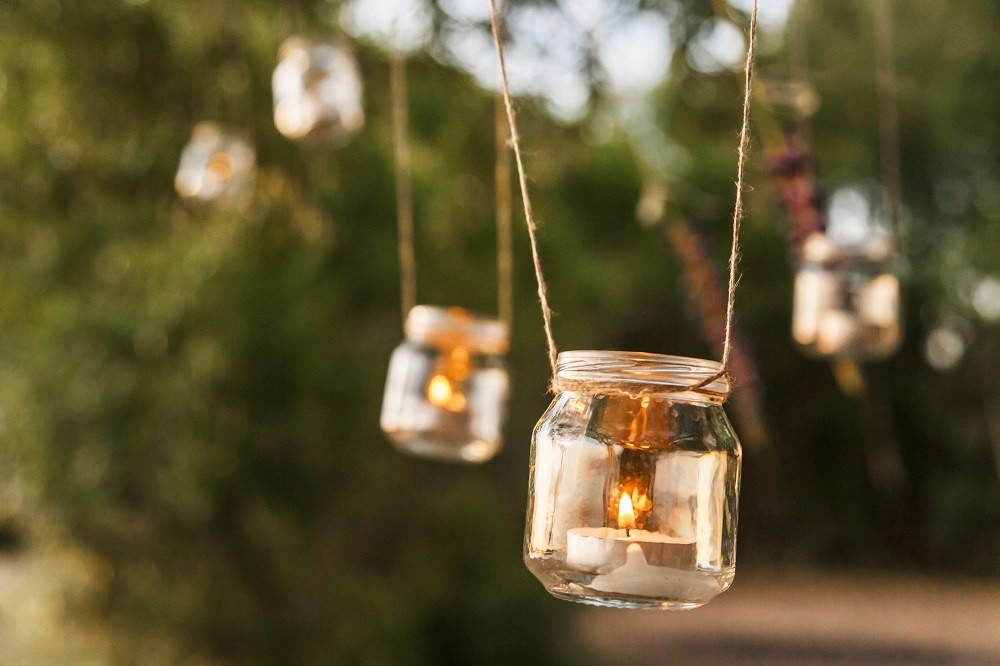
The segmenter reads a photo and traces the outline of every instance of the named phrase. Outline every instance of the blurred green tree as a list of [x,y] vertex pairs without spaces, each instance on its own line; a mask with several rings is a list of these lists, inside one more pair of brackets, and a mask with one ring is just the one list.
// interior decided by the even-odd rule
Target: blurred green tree
[[[107,620],[121,661],[181,661],[199,655],[224,663],[505,663],[576,658],[566,624],[574,608],[547,598],[519,563],[529,428],[544,408],[547,371],[524,233],[517,229],[517,301],[511,365],[516,383],[506,452],[483,468],[450,468],[399,457],[383,442],[377,424],[385,364],[400,335],[386,60],[381,48],[363,41],[357,48],[366,84],[368,124],[352,142],[334,152],[303,150],[278,135],[271,122],[270,76],[279,44],[294,29],[335,32],[338,5],[266,1],[16,0],[0,5],[0,350],[3,456],[13,518],[26,523],[45,506],[96,558],[94,611]],[[939,566],[950,571],[987,572],[1000,552],[1000,494],[989,442],[999,451],[996,322],[967,293],[997,271],[998,123],[993,113],[1000,54],[993,38],[1000,9],[987,0],[951,5],[922,1],[896,4],[909,259],[908,338],[898,357],[867,372],[866,409],[839,393],[826,366],[797,357],[788,336],[791,285],[774,197],[758,165],[745,233],[738,315],[758,357],[772,438],[745,460],[742,562]],[[581,118],[555,121],[538,104],[525,103],[520,114],[560,344],[565,348],[614,347],[699,356],[711,355],[660,231],[631,221],[644,183],[654,173],[668,182],[667,220],[682,215],[701,228],[716,258],[727,254],[740,83],[728,68],[699,72],[689,56],[708,21],[745,22],[742,12],[706,1],[622,3],[620,12],[654,11],[669,19],[677,46],[666,82],[636,108],[621,101],[593,61],[586,69],[591,98]],[[420,301],[494,311],[491,99],[449,56],[439,37],[455,18],[434,4],[435,39],[410,60]],[[870,8],[857,2],[827,6],[812,2],[803,29],[822,105],[813,125],[821,176],[830,187],[878,177]],[[252,200],[244,211],[181,202],[171,189],[178,156],[196,121],[221,121],[253,138],[260,161]],[[944,314],[962,319],[975,336],[964,361],[943,377],[923,362],[924,335]],[[905,477],[896,494],[886,498],[871,475],[870,440],[874,431],[897,442]],[[782,32],[762,32],[761,77],[780,76],[787,61]],[[767,121],[756,108],[759,157]],[[522,3],[559,10],[563,3]]]

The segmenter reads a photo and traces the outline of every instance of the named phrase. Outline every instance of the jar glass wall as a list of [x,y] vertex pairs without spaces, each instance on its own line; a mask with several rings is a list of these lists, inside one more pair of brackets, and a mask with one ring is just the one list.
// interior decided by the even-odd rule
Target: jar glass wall
[[893,270],[891,245],[885,239],[873,239],[862,245],[844,246],[836,244],[823,234],[812,234],[803,245],[802,260],[795,277],[793,306],[792,334],[795,341],[807,355],[822,358],[847,358],[872,361],[888,358],[898,349],[902,336],[899,279]]
[[285,41],[279,52],[279,60],[272,77],[275,126],[282,134],[291,139],[312,143],[326,144],[343,142],[362,127],[365,119],[362,103],[362,82],[354,56],[344,45],[296,36]]
[[509,385],[504,356],[508,348],[508,326],[497,320],[477,317],[460,308],[416,306],[407,314],[406,337],[391,356],[381,413],[381,426],[393,444],[403,452],[432,459],[465,462],[482,462],[493,457],[501,448]]
[[555,398],[533,432],[524,562],[550,593],[561,598],[596,605],[632,608],[684,609],[700,606],[729,587],[734,575],[741,448],[721,405],[729,388],[726,379],[719,379],[698,390],[682,390],[714,375],[720,367],[718,363],[678,357],[624,352],[576,351],[559,354]]
[[221,203],[242,204],[248,196],[253,183],[256,161],[255,149],[245,140],[214,123],[202,122],[193,127],[192,135],[182,152],[175,180],[176,191],[184,198]]

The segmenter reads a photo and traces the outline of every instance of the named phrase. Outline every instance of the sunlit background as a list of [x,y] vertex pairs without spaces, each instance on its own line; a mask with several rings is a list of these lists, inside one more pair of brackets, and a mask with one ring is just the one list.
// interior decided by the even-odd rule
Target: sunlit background
[[[550,397],[544,340],[520,199],[514,201],[514,317],[507,363],[512,383],[503,451],[483,465],[458,465],[408,458],[392,448],[378,425],[390,354],[402,338],[388,54],[407,56],[419,303],[495,314],[494,98],[499,82],[487,0],[7,0],[0,9],[0,662],[15,664],[997,663],[1000,659],[1000,108],[1000,5],[989,0],[890,2],[901,183],[900,237],[890,210],[876,73],[880,40],[872,1],[762,0],[733,366],[737,388],[727,408],[744,450],[737,572],[733,587],[703,609],[678,613],[601,610],[552,599],[521,563],[530,436]],[[718,359],[750,0],[508,0],[499,6],[559,348],[620,349]],[[822,298],[798,295],[801,284],[851,293],[859,311],[822,318]],[[837,279],[799,280],[809,262]],[[818,219],[824,245],[807,243]],[[885,333],[874,353],[863,337]]]

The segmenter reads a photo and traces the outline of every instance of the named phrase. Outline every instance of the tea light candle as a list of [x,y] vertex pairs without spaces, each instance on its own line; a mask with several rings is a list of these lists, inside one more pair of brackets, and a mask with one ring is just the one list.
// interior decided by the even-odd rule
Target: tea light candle
[[638,543],[632,543],[627,547],[625,563],[607,574],[596,576],[588,587],[601,592],[609,592],[636,596],[680,599],[713,597],[723,590],[714,577],[691,571],[684,571],[670,567],[651,566],[645,559],[643,547]]
[[640,549],[644,562],[660,567],[693,567],[696,559],[696,547],[694,541],[636,528],[632,503],[628,493],[623,493],[619,503],[619,528],[595,527],[580,527],[568,529],[566,563],[581,569],[593,571],[608,571],[622,566],[626,563],[628,550],[634,545]]

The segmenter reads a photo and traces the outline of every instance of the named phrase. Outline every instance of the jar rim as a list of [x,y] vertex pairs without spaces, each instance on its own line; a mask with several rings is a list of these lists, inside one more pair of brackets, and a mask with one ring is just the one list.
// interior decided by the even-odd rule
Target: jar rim
[[509,332],[507,324],[499,319],[477,315],[461,307],[446,307],[423,305],[416,305],[408,312],[404,328],[406,336],[414,341],[451,346],[463,345],[485,353],[505,353],[509,345]]
[[826,232],[816,232],[811,234],[803,241],[802,250],[803,259],[807,263],[827,265],[832,265],[840,263],[883,263],[890,262],[894,255],[894,246],[891,238],[887,236],[872,236],[858,242],[848,243],[835,241]]
[[558,353],[556,379],[572,383],[589,383],[620,386],[624,392],[640,388],[642,393],[695,394],[715,400],[724,399],[730,391],[730,382],[724,373],[702,387],[685,391],[677,391],[697,384],[719,374],[723,368],[721,363],[705,359],[641,352],[596,350],[575,350]]

